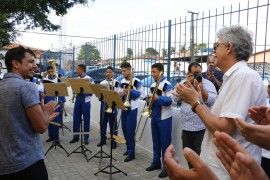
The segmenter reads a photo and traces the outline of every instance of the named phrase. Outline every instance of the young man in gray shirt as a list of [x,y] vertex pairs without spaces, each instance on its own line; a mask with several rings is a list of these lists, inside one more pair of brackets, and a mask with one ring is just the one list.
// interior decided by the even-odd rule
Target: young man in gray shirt
[[0,153],[0,180],[6,180],[16,179],[47,180],[48,176],[44,161],[44,154],[39,137],[39,133],[44,133],[48,127],[49,121],[58,115],[54,112],[57,107],[56,102],[52,101],[45,105],[44,103],[40,104],[38,92],[34,84],[25,80],[27,78],[32,78],[35,74],[34,69],[36,66],[34,58],[34,53],[30,50],[21,46],[8,50],[5,56],[5,63],[8,71],[0,83]]

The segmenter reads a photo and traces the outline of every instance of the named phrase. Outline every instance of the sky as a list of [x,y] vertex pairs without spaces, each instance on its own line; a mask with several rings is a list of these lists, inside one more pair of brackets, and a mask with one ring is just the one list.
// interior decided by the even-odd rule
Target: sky
[[[221,12],[223,6],[227,9],[229,9],[232,3],[234,7],[238,7],[239,2],[245,6],[246,6],[248,0],[187,0],[112,0],[97,0],[93,3],[90,1],[87,6],[78,5],[69,10],[69,11],[65,18],[66,25],[63,29],[64,34],[74,36],[82,36],[80,37],[70,37],[62,38],[62,46],[59,37],[54,35],[36,34],[39,33],[58,34],[58,32],[53,32],[51,33],[42,31],[39,29],[32,30],[25,33],[21,33],[21,37],[17,38],[17,42],[33,47],[44,49],[44,50],[58,48],[68,47],[75,45],[80,45],[98,38],[106,37],[133,29],[158,23],[181,17],[190,16],[188,10],[201,13],[204,12],[208,13],[208,11],[215,12],[216,7]],[[59,23],[60,18],[50,13],[49,17],[52,22]],[[87,38],[81,38],[83,37],[89,37]]]

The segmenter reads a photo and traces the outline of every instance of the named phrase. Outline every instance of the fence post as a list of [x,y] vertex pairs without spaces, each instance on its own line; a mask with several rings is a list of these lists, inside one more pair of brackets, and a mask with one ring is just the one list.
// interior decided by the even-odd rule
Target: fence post
[[86,66],[87,64],[86,65],[87,56],[86,58],[87,54],[87,51],[86,53],[87,49],[87,43],[86,41],[84,48],[84,62]]
[[[58,70],[60,67],[60,73],[61,71],[62,63],[61,59],[62,51],[60,49],[60,53],[59,58],[60,64]],[[58,73],[58,72],[57,71],[57,73]]]
[[72,74],[72,78],[74,78],[75,66],[75,46],[73,46],[73,66],[72,70],[73,68]]
[[171,20],[169,20],[168,23],[168,51],[167,66],[167,80],[171,79],[170,78],[170,70],[171,56]]
[[114,35],[114,39],[113,52],[113,67],[115,71],[116,59],[116,35]]

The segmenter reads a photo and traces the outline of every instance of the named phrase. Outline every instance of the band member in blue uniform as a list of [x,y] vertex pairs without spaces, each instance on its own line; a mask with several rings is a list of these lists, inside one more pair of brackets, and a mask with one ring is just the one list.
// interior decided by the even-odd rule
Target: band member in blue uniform
[[[137,123],[138,103],[139,98],[143,99],[145,96],[143,92],[142,91],[142,83],[138,78],[134,77],[133,76],[132,81],[129,101],[132,107],[128,107],[127,110],[122,110],[121,119],[122,125],[122,129],[124,136],[126,140],[127,150],[123,155],[127,155],[126,159],[123,161],[127,162],[132,160],[135,159],[135,131]],[[124,77],[121,82],[122,91],[118,94],[123,97],[122,98],[123,102],[125,102],[127,94],[128,87],[130,82],[131,72],[131,66],[130,64],[126,62],[121,65],[121,70]]]
[[[89,132],[90,130],[90,116],[91,102],[92,94],[77,94],[74,107],[73,118],[73,132],[80,132],[80,122],[83,115],[83,121],[84,127],[83,131],[85,132]],[[86,66],[83,64],[79,64],[76,70],[79,77],[77,78],[84,78],[89,79],[90,83],[94,83],[94,80],[90,77],[86,75]],[[89,144],[89,136],[90,135],[86,134],[84,136],[84,144],[87,145]],[[79,141],[79,135],[74,135],[72,141],[71,139],[70,143],[74,143]]]
[[[43,79],[43,83],[57,83],[61,82],[55,75],[54,69],[52,66],[48,66],[47,69],[47,76]],[[55,140],[59,140],[59,127],[55,125],[51,124],[50,124],[48,128],[49,139],[46,140],[46,142],[55,141]],[[58,99],[58,104],[60,105],[56,112],[59,112],[59,116],[54,119],[53,122],[58,122],[56,123],[62,124],[63,123],[62,114],[62,108],[65,102],[66,102],[66,98],[63,96],[59,96]],[[40,95],[43,97],[44,97],[44,102],[45,104],[51,101],[51,100],[55,100],[55,96],[46,96],[46,91],[45,94]]]
[[[107,123],[109,122],[110,129],[110,133],[112,133],[115,135],[117,135],[117,109],[115,108],[113,112],[114,113],[110,113],[104,112],[104,114],[103,114],[103,110],[106,110],[108,107],[107,103],[106,103],[103,101],[101,101],[100,117],[101,129],[101,142],[97,145],[98,147],[103,145],[106,144],[106,139]],[[120,92],[121,89],[120,84],[116,79],[113,79],[114,73],[113,68],[110,66],[108,66],[105,71],[105,80],[104,80],[99,84],[108,85],[109,85],[109,89],[116,92]],[[112,149],[114,149],[117,147],[117,143],[113,140],[112,145]],[[105,104],[105,108],[104,106]]]
[[[171,106],[172,100],[171,98],[173,90],[173,86],[167,81],[165,77],[161,77],[160,82],[157,88],[156,94],[150,96],[147,103],[150,103],[151,96],[153,96],[153,102],[151,110],[151,116],[152,114],[151,123],[152,134],[153,146],[153,159],[150,167],[146,168],[146,171],[152,171],[156,169],[161,169],[161,152],[162,154],[162,161],[163,169],[159,176],[161,178],[167,177],[167,173],[164,164],[164,155],[167,148],[171,143],[172,118],[172,110]],[[153,77],[155,81],[150,88],[152,94],[155,89],[160,72],[164,72],[164,66],[160,63],[156,63],[151,66],[151,72]]]

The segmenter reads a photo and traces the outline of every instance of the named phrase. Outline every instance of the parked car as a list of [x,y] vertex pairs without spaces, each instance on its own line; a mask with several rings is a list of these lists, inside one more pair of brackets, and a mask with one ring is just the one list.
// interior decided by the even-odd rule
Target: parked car
[[[86,72],[87,75],[94,79],[95,84],[98,84],[105,79],[105,76],[104,76],[106,68],[98,68],[96,69],[92,69]],[[121,75],[121,70],[122,69],[116,68],[114,72],[115,73],[115,77],[117,77],[117,76]]]

